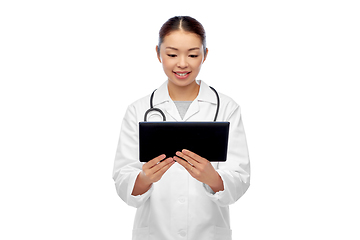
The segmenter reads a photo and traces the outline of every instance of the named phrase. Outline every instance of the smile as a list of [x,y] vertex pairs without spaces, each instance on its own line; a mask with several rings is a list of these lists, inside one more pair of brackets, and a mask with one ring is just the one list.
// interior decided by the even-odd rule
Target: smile
[[191,72],[173,72],[176,74],[180,76],[184,76],[190,73]]
[[184,76],[189,73],[175,73],[180,76]]
[[180,79],[184,79],[188,77],[191,72],[174,72],[175,76]]

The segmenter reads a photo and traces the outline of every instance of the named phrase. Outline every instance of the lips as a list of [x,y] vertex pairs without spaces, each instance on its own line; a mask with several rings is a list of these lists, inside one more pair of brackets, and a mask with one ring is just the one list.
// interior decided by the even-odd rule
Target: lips
[[181,72],[174,72],[175,76],[180,79],[184,79],[188,77],[191,72],[184,71],[186,72],[183,71]]

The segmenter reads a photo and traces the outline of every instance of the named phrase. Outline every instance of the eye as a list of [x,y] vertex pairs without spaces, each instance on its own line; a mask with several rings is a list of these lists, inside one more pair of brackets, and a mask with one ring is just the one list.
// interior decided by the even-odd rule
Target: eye
[[192,58],[195,58],[199,56],[197,55],[188,55]]
[[176,57],[176,55],[174,54],[167,54],[168,56],[174,58],[172,57]]

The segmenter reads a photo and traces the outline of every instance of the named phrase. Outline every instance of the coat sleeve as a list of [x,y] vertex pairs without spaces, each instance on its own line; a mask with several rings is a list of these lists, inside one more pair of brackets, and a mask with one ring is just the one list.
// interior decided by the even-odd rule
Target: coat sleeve
[[227,162],[220,162],[217,170],[223,181],[224,186],[224,190],[216,193],[213,192],[210,187],[204,184],[204,187],[208,196],[220,206],[227,206],[234,203],[246,192],[250,185],[250,164],[248,150],[245,133],[241,117],[240,108],[238,105],[229,117],[230,126],[229,135]]
[[131,194],[133,190],[138,174],[142,171],[142,164],[139,160],[138,137],[138,123],[136,119],[136,114],[134,106],[129,106],[123,120],[121,128],[119,140],[116,152],[113,171],[113,178],[115,182],[115,186],[118,194],[123,201],[129,205],[137,208],[141,206],[150,196],[153,190],[153,186],[145,193],[141,195],[135,196]]

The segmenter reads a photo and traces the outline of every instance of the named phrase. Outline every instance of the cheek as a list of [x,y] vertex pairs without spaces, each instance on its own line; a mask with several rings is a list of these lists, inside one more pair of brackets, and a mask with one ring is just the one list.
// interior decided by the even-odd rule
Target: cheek
[[167,59],[166,59],[162,61],[162,63],[164,70],[170,70],[168,71],[172,70],[173,66],[173,64],[171,60]]
[[192,68],[195,69],[200,69],[202,65],[202,59],[201,59],[199,60],[198,60],[194,62],[193,61]]

